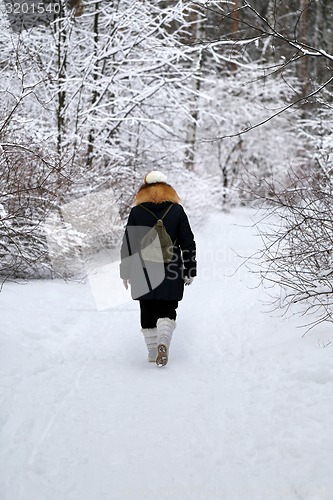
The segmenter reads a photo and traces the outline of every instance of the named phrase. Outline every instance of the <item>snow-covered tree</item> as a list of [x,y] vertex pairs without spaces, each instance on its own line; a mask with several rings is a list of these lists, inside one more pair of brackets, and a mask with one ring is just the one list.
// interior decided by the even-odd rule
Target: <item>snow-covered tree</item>
[[72,199],[110,188],[114,189],[121,214],[128,207],[134,188],[148,169],[163,167],[167,172],[183,164],[188,112],[187,103],[193,94],[190,78],[194,71],[191,64],[196,58],[197,47],[185,44],[186,30],[194,23],[189,14],[192,10],[181,2],[176,2],[171,6],[161,6],[153,2],[115,2],[88,0],[84,4],[84,15],[75,17],[66,15],[66,9],[49,27],[42,26],[17,34],[11,33],[7,26],[1,36],[4,43],[3,64],[5,68],[3,95],[7,108],[1,127],[2,157],[8,175],[2,175],[2,182],[16,194],[9,198],[8,189],[3,189],[5,206],[11,204],[11,211],[20,227],[25,226],[28,219],[31,233],[35,227],[39,240],[45,242],[40,223],[50,210],[61,210],[61,206]]

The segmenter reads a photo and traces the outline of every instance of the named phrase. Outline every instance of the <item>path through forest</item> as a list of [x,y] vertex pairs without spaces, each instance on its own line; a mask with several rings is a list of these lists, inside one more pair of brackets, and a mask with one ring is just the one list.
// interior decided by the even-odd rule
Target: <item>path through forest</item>
[[160,369],[146,361],[145,346],[139,328],[138,306],[129,298],[110,309],[97,310],[89,284],[55,281],[37,281],[24,284],[6,283],[1,294],[0,371],[1,378],[0,499],[5,500],[93,500],[180,499],[203,500],[219,498],[229,500],[286,499],[333,500],[332,467],[333,376],[332,347],[323,348],[332,338],[331,328],[323,326],[303,338],[296,318],[286,320],[266,311],[264,291],[256,286],[256,278],[243,268],[233,274],[241,261],[237,254],[250,255],[260,243],[251,224],[251,210],[239,209],[229,214],[214,214],[197,236],[199,274],[181,304],[167,368]]

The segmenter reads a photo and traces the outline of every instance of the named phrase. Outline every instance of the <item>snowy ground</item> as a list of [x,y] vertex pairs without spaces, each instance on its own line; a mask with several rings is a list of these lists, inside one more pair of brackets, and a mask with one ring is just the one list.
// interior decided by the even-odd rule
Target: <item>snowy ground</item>
[[219,214],[211,217],[205,228],[197,237],[199,252],[199,275],[181,303],[168,366],[160,369],[146,361],[145,347],[139,328],[137,303],[130,300],[112,309],[97,311],[89,284],[38,281],[25,284],[6,284],[1,294],[0,373],[1,392],[0,409],[0,500],[29,500],[216,499],[301,499],[306,500],[333,499],[333,403],[333,376],[332,347],[322,348],[332,337],[331,329],[323,326],[303,338],[296,319],[285,320],[267,313],[262,303],[263,291],[253,287],[254,278],[243,269],[232,277],[228,277],[240,262],[231,249],[243,254],[250,254],[258,243],[250,226],[250,211],[238,210],[229,215]]

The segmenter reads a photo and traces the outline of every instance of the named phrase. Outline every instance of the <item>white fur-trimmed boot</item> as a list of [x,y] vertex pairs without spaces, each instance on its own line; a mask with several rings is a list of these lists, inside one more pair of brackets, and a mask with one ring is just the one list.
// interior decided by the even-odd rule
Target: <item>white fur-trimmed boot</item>
[[141,330],[144,336],[148,351],[148,361],[151,362],[155,362],[157,354],[157,328],[153,328],[149,329],[143,329]]
[[159,318],[157,321],[157,352],[156,363],[159,367],[167,365],[168,359],[169,348],[171,341],[173,332],[176,326],[176,321],[169,318]]

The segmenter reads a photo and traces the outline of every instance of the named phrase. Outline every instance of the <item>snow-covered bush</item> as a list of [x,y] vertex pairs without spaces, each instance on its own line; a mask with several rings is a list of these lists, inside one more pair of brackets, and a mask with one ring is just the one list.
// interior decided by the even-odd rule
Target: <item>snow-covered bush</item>
[[[191,67],[192,56],[198,49],[184,44],[181,38],[190,24],[189,11],[184,9],[183,2],[162,6],[152,2],[98,2],[87,0],[84,4],[84,16],[73,18],[59,18],[50,27],[40,26],[28,31],[13,34],[1,18],[2,70],[1,80],[4,114],[0,119],[1,161],[0,190],[2,196],[1,200],[15,227],[15,253],[8,243],[2,272],[21,274],[30,271],[33,276],[45,276],[45,268],[52,273],[52,260],[49,255],[44,223],[50,214],[61,211],[64,205],[90,194],[102,193],[110,189],[114,191],[121,218],[127,213],[134,193],[148,169],[161,168],[170,171],[180,166],[182,153],[181,128],[186,116],[186,95],[192,93],[187,88],[186,80],[193,71]],[[90,241],[90,250],[112,244],[105,234]],[[64,242],[63,255],[68,254],[65,240],[58,238],[57,243]]]
[[275,299],[278,307],[294,310],[291,306],[296,303],[301,306],[296,310],[310,316],[307,322],[308,326],[313,326],[324,321],[333,322],[333,197],[332,166],[326,165],[327,169],[325,173],[317,168],[314,172],[313,179],[307,177],[294,179],[298,186],[293,189],[284,190],[272,200],[270,205],[265,207],[266,214],[265,218],[261,213],[261,219],[257,226],[263,242],[263,247],[260,253],[256,255],[257,263],[253,269],[259,270],[263,282],[271,286],[279,291],[278,295],[272,291],[272,295]]
[[201,101],[200,136],[197,147],[197,157],[198,169],[205,169],[219,180],[222,197],[225,203],[233,204],[252,199],[257,196],[269,196],[271,190],[286,185],[288,172],[293,168],[298,169],[300,162],[299,152],[304,146],[294,125],[300,116],[296,108],[271,118],[289,104],[295,96],[297,81],[290,75],[279,75],[265,79],[265,68],[260,65],[254,65],[241,68],[236,73],[220,79],[211,81],[209,86],[207,82],[203,86],[205,91]]

